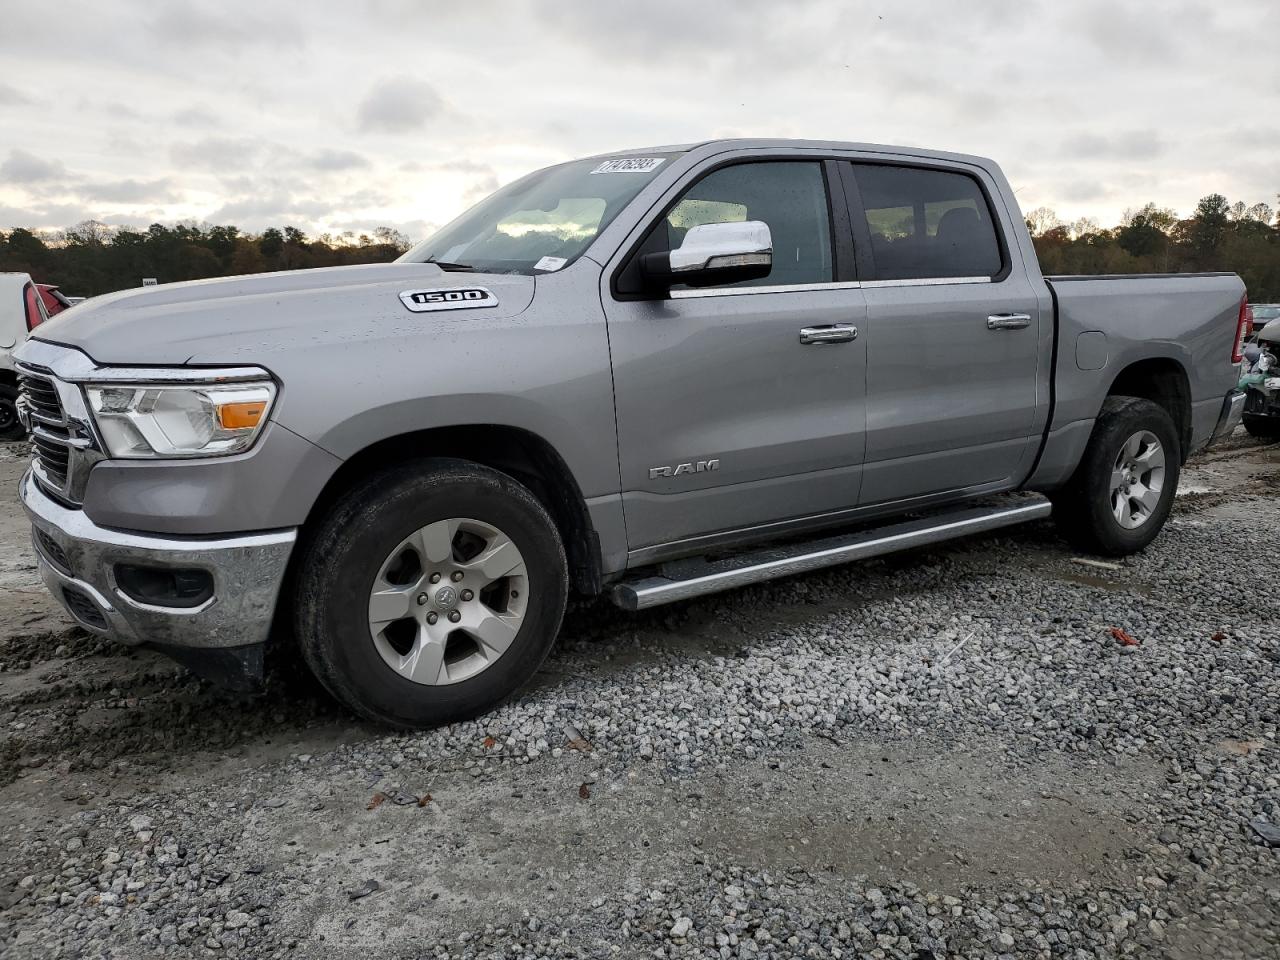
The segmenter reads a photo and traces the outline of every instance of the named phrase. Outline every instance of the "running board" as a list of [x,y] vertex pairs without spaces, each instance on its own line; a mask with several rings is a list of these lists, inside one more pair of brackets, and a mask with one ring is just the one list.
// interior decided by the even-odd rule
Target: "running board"
[[660,575],[618,583],[610,593],[615,604],[626,610],[633,611],[801,573],[932,544],[1047,517],[1052,505],[1042,496],[1030,501],[1022,497],[1014,505],[967,507],[828,538],[760,550],[715,561],[696,559],[667,564],[659,568]]

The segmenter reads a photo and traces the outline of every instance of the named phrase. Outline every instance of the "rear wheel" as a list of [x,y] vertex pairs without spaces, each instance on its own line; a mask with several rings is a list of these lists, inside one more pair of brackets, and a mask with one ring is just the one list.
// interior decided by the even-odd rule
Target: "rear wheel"
[[470,717],[499,703],[532,676],[548,653],[558,630],[567,597],[567,568],[559,534],[543,506],[525,487],[498,471],[459,461],[433,460],[399,467],[375,476],[349,492],[331,511],[301,557],[295,617],[303,656],[326,688],[353,710],[373,720],[403,727],[427,726]]
[[17,417],[17,406],[18,392],[16,387],[8,384],[0,384],[0,440],[19,440],[25,437],[26,433]]
[[1243,416],[1243,424],[1247,432],[1252,436],[1259,439],[1270,440],[1280,438],[1280,417],[1246,413]]
[[1177,488],[1181,460],[1176,428],[1166,409],[1148,400],[1129,397],[1109,397],[1104,403],[1084,455],[1070,481],[1053,495],[1054,515],[1061,534],[1080,549],[1103,554],[1124,555],[1139,551],[1153,540],[1167,520]]

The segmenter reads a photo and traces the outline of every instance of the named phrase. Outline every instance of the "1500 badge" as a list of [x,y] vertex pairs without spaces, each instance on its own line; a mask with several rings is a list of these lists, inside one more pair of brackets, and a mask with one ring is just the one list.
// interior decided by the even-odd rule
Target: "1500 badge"
[[488,288],[476,287],[474,288],[460,288],[409,290],[404,291],[399,294],[401,301],[411,312],[425,312],[456,309],[472,309],[498,306],[499,300]]

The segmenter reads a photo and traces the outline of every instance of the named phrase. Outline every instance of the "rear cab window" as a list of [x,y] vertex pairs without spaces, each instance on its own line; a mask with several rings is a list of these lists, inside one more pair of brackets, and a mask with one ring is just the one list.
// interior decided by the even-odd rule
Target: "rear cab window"
[[860,198],[873,271],[870,280],[994,279],[1003,271],[1004,259],[990,204],[979,182],[968,174],[937,169],[893,164],[853,163],[852,168],[857,194]]

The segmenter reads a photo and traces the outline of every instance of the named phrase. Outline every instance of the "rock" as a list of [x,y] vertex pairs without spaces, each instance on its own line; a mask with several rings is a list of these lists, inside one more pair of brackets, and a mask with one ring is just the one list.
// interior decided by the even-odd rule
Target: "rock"
[[153,825],[153,821],[151,817],[146,815],[137,815],[129,819],[129,828],[136,834],[144,831],[148,831]]
[[1250,824],[1252,831],[1270,847],[1280,847],[1280,826],[1271,823],[1260,819],[1254,819]]
[[357,887],[346,891],[349,900],[353,901],[361,899],[381,889],[381,886],[377,880],[372,879],[368,879]]

